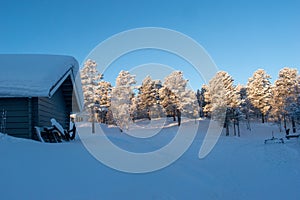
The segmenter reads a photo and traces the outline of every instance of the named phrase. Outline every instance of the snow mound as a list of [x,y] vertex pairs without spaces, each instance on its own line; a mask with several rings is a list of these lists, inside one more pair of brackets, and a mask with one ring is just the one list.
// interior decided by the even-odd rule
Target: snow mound
[[[264,139],[271,137],[272,130],[277,138],[285,135],[279,132],[277,126],[256,124],[252,126],[252,132],[247,131],[245,126],[241,123],[241,137],[228,137],[222,136],[215,147],[209,155],[203,159],[198,159],[198,153],[208,126],[208,120],[201,120],[197,135],[192,145],[184,155],[171,165],[161,170],[144,174],[131,174],[119,172],[104,165],[92,157],[84,147],[80,140],[68,143],[58,143],[54,144],[37,142],[23,139],[19,139],[0,134],[0,193],[2,199],[132,199],[244,199],[281,199],[298,200],[300,196],[300,141],[296,139],[288,141],[284,144],[276,144],[264,145]],[[163,129],[163,133],[159,140],[148,138],[138,140],[128,136],[117,128],[111,128],[101,125],[115,144],[122,148],[132,150],[138,149],[142,150],[152,150],[167,143],[169,139],[175,135],[178,127],[172,126]],[[97,134],[91,134],[91,130],[87,127],[86,137],[96,144]],[[194,122],[186,122],[187,127],[193,126]],[[81,124],[85,127],[89,124]]]

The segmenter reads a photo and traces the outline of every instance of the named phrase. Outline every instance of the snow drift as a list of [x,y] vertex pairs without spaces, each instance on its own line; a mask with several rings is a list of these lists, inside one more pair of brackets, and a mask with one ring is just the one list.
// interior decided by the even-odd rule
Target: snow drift
[[[192,145],[184,155],[170,166],[155,172],[143,174],[135,174],[123,173],[107,167],[93,158],[83,146],[79,139],[70,143],[44,144],[34,141],[14,138],[4,135],[0,135],[0,193],[1,199],[223,199],[300,199],[300,143],[298,139],[288,141],[284,144],[275,144],[265,145],[263,141],[270,136],[273,130],[276,137],[283,137],[284,133],[279,133],[277,126],[256,124],[251,133],[243,129],[241,138],[222,136],[215,147],[209,155],[203,159],[198,159],[198,152],[208,126],[208,121],[200,121],[200,128]],[[137,140],[120,133],[118,128],[110,128],[102,125],[110,139],[116,144],[122,148],[134,151],[149,151],[164,145],[174,136],[178,128],[177,126],[169,126],[163,129],[159,140],[153,140],[153,138]],[[88,132],[85,137],[90,138],[97,137]],[[194,122],[186,122],[188,126],[193,126]]]

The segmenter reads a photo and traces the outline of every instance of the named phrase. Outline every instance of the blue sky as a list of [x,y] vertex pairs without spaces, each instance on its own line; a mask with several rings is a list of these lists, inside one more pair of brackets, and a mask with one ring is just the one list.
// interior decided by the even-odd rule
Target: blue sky
[[[219,68],[229,72],[234,78],[236,83],[244,84],[257,68],[264,68],[275,79],[280,69],[287,66],[299,69],[300,61],[300,1],[294,0],[279,1],[263,0],[246,0],[233,1],[227,0],[221,1],[211,0],[179,1],[175,0],[169,1],[154,0],[150,1],[110,0],[111,1],[79,0],[74,1],[68,0],[62,1],[52,0],[13,0],[9,1],[0,0],[0,53],[33,53],[64,54],[74,56],[81,64],[93,48],[110,36],[129,29],[144,27],[162,27],[172,29],[183,33],[194,39],[205,48]],[[150,53],[144,61],[139,54],[135,57],[141,59],[139,63],[130,59],[124,59],[124,64],[120,60],[119,65],[132,67],[137,64],[150,61],[160,62],[159,58]],[[171,59],[168,63],[167,56],[162,59],[164,64],[173,65],[174,68],[185,67],[184,62],[177,59]],[[201,88],[202,81],[191,76],[193,88]],[[115,74],[105,74],[105,78],[110,81],[114,79]]]

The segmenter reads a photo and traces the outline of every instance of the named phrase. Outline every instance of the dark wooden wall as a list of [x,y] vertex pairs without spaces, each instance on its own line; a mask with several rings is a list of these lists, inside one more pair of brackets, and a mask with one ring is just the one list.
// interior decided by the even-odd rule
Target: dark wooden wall
[[66,103],[65,102],[63,93],[61,88],[59,88],[56,92],[51,98],[45,97],[40,97],[39,96],[37,106],[38,104],[38,111],[37,115],[38,121],[37,126],[51,126],[50,118],[55,118],[64,128],[68,128],[69,120],[69,114],[70,114],[66,107]]
[[65,129],[69,128],[70,113],[72,109],[72,94],[73,90],[71,80],[70,78],[67,78],[61,86],[55,93],[51,98],[47,97],[19,98],[0,98],[0,121],[2,109],[6,110],[7,112],[6,133],[17,137],[28,138],[33,138],[34,132],[35,131],[34,126],[38,126],[40,127],[47,126],[51,126],[50,118],[55,118]]
[[[27,138],[31,138],[30,131],[29,127],[31,122],[30,119],[28,106],[29,104],[29,98],[0,98],[0,108],[1,114],[3,109],[7,112],[6,121],[6,133],[18,137]],[[0,119],[1,121],[1,116]]]

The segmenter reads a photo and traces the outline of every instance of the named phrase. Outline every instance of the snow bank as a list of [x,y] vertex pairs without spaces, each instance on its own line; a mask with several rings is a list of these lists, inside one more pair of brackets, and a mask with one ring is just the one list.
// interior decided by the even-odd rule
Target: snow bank
[[[144,174],[130,174],[119,172],[105,166],[93,158],[78,140],[68,143],[50,144],[21,139],[0,135],[0,195],[2,199],[145,199],[244,199],[281,199],[298,200],[300,196],[300,141],[296,139],[288,141],[284,144],[264,144],[264,139],[271,137],[272,130],[279,137],[283,137],[285,133],[279,133],[277,126],[256,124],[252,126],[252,132],[247,131],[242,124],[242,137],[228,137],[222,136],[213,150],[208,156],[201,160],[198,159],[198,153],[208,126],[208,120],[199,121],[200,125],[196,139],[187,152],[178,160],[170,166],[155,172]],[[166,144],[170,138],[175,136],[178,126],[171,126],[164,129],[158,141],[152,138],[137,140],[120,133],[119,128],[110,128],[103,126],[111,140],[120,147],[133,151],[152,150]],[[85,136],[95,140],[97,135],[87,131]],[[195,122],[185,122],[185,126],[189,127],[193,126]]]

